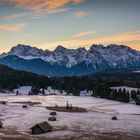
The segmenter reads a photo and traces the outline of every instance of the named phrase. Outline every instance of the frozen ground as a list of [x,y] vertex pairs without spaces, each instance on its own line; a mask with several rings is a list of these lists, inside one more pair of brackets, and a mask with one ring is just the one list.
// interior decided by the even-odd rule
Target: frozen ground
[[132,71],[135,73],[140,73],[140,71]]
[[[1,95],[0,100],[8,101],[7,105],[0,105],[0,118],[3,122],[5,128],[13,129],[23,134],[29,134],[30,130],[28,129],[35,124],[43,121],[47,121],[50,111],[43,107],[45,106],[58,104],[56,105],[65,105],[68,100],[74,106],[85,107],[90,111],[86,113],[70,113],[58,112],[57,121],[55,122],[49,122],[54,128],[53,132],[40,135],[37,136],[43,138],[45,137],[50,138],[62,138],[75,137],[86,136],[86,138],[91,137],[94,135],[103,134],[105,133],[112,134],[112,133],[125,135],[133,139],[131,140],[140,139],[140,106],[112,101],[91,97],[85,97],[63,96],[7,96]],[[26,101],[41,102],[41,106],[30,107],[26,109],[22,108],[22,104],[11,103],[17,101],[15,102]],[[115,121],[111,120],[111,118],[115,114],[119,120]],[[0,136],[5,134],[1,133],[0,132]]]

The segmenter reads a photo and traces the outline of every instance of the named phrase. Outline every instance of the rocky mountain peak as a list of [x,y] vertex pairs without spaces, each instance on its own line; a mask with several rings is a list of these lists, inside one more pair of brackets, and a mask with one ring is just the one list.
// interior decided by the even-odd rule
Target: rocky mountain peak
[[54,51],[57,52],[62,52],[68,49],[66,49],[66,48],[60,45],[59,46],[58,45]]
[[14,47],[10,50],[9,54],[12,54],[24,56],[38,56],[42,53],[45,52],[41,49],[39,49],[35,47],[30,47],[32,46],[19,44],[18,45]]
[[18,44],[18,45],[12,48],[9,53],[0,56],[0,57],[4,57],[8,55],[16,55],[22,58],[26,59],[30,59],[39,58],[51,64],[52,65],[57,64],[70,68],[79,64],[83,62],[91,65],[97,69],[101,67],[106,65],[107,67],[109,66],[112,68],[134,67],[140,65],[140,52],[132,49],[129,47],[123,45],[119,45],[113,44],[106,46],[104,46],[100,44],[98,45],[94,44],[89,48],[91,49],[87,50],[84,48],[72,49],[68,49],[60,45],[56,47],[57,48],[53,51],[44,50],[36,48],[37,47],[32,47],[28,45],[26,45]]

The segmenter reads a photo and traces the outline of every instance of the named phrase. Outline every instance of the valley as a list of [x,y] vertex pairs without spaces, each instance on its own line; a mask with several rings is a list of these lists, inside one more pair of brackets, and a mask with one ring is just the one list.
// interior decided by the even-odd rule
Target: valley
[[0,140],[140,140],[140,0],[0,0]]
[[[128,140],[139,140],[140,136],[140,119],[139,114],[140,116],[140,111],[139,106],[102,99],[91,97],[85,97],[63,96],[25,96],[27,95],[19,96],[1,95],[0,98],[4,100],[9,102],[5,105],[0,104],[1,119],[3,123],[3,129],[0,129],[0,135],[2,138],[2,140],[9,137],[17,139],[24,137],[24,139],[35,139],[42,140],[46,138],[53,140],[54,139],[64,139],[68,140],[73,139],[79,139],[79,138],[91,140],[95,139],[100,140],[108,140],[106,139],[115,140],[125,139]],[[53,128],[54,128],[52,132],[36,135],[30,135],[30,128],[37,123],[44,121],[48,121],[50,111],[45,108],[45,106],[53,106],[56,104],[59,106],[65,105],[68,100],[73,106],[83,107],[86,108],[89,112],[77,113],[57,112],[57,121],[53,122],[49,122]],[[30,101],[35,102],[40,102],[41,104],[34,105],[27,108],[22,108],[22,104]],[[4,133],[9,133],[10,129],[14,131],[12,135],[8,134],[7,135]],[[111,119],[115,115],[119,119],[115,121]],[[16,101],[21,102],[21,104],[15,103]]]

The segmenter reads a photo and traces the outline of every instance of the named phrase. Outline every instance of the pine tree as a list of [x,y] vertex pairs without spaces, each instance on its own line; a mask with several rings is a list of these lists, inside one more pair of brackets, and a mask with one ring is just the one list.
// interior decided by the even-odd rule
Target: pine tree
[[16,93],[17,97],[19,95],[19,91],[17,89]]
[[67,100],[66,109],[69,109],[69,102]]
[[32,95],[37,95],[40,91],[39,92],[39,88],[35,87],[32,87],[31,91]]
[[134,90],[132,90],[131,93],[131,97],[132,99],[136,99],[137,92]]
[[42,89],[42,95],[45,95],[45,91],[46,90]]

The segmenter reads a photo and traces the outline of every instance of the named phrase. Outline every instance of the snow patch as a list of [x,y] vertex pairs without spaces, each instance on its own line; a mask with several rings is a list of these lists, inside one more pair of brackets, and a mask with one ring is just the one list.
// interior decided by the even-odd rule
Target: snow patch
[[140,73],[140,71],[132,71],[135,73]]
[[[55,131],[48,133],[39,135],[37,136],[53,138],[58,137],[70,137],[74,135],[88,134],[92,134],[97,132],[97,134],[105,132],[109,133],[112,132],[125,133],[130,135],[128,136],[136,136],[134,135],[140,136],[140,119],[139,115],[132,115],[135,114],[140,114],[140,106],[133,105],[109,100],[92,97],[85,97],[63,96],[1,96],[1,100],[7,100],[9,104],[5,105],[0,105],[0,111],[2,115],[1,118],[5,127],[9,127],[10,128],[14,127],[18,131],[25,133],[29,133],[29,129],[36,124],[43,121],[47,121],[47,119],[50,115],[50,111],[43,107],[31,107],[31,106],[27,109],[22,108],[22,104],[15,104],[9,102],[20,101],[28,101],[41,102],[42,106],[53,105],[57,104],[58,105],[65,105],[68,100],[73,106],[85,107],[91,111],[84,113],[71,113],[57,112],[57,122],[49,122],[51,126],[55,128]],[[118,119],[116,122],[111,119],[113,115],[116,115]]]
[[122,89],[120,90],[127,89],[125,90],[131,92],[133,89],[135,91],[140,90],[140,88],[136,88],[125,86],[121,86],[119,87],[111,87],[111,89],[116,89],[117,90]]
[[28,95],[29,93],[30,92],[31,92],[32,87],[30,86],[22,86],[17,89],[14,89],[13,92],[16,93],[17,93],[17,90],[19,94],[24,95]]
[[31,60],[39,58],[40,57],[36,57],[29,55],[30,56],[25,56],[17,55],[18,57],[26,60]]

